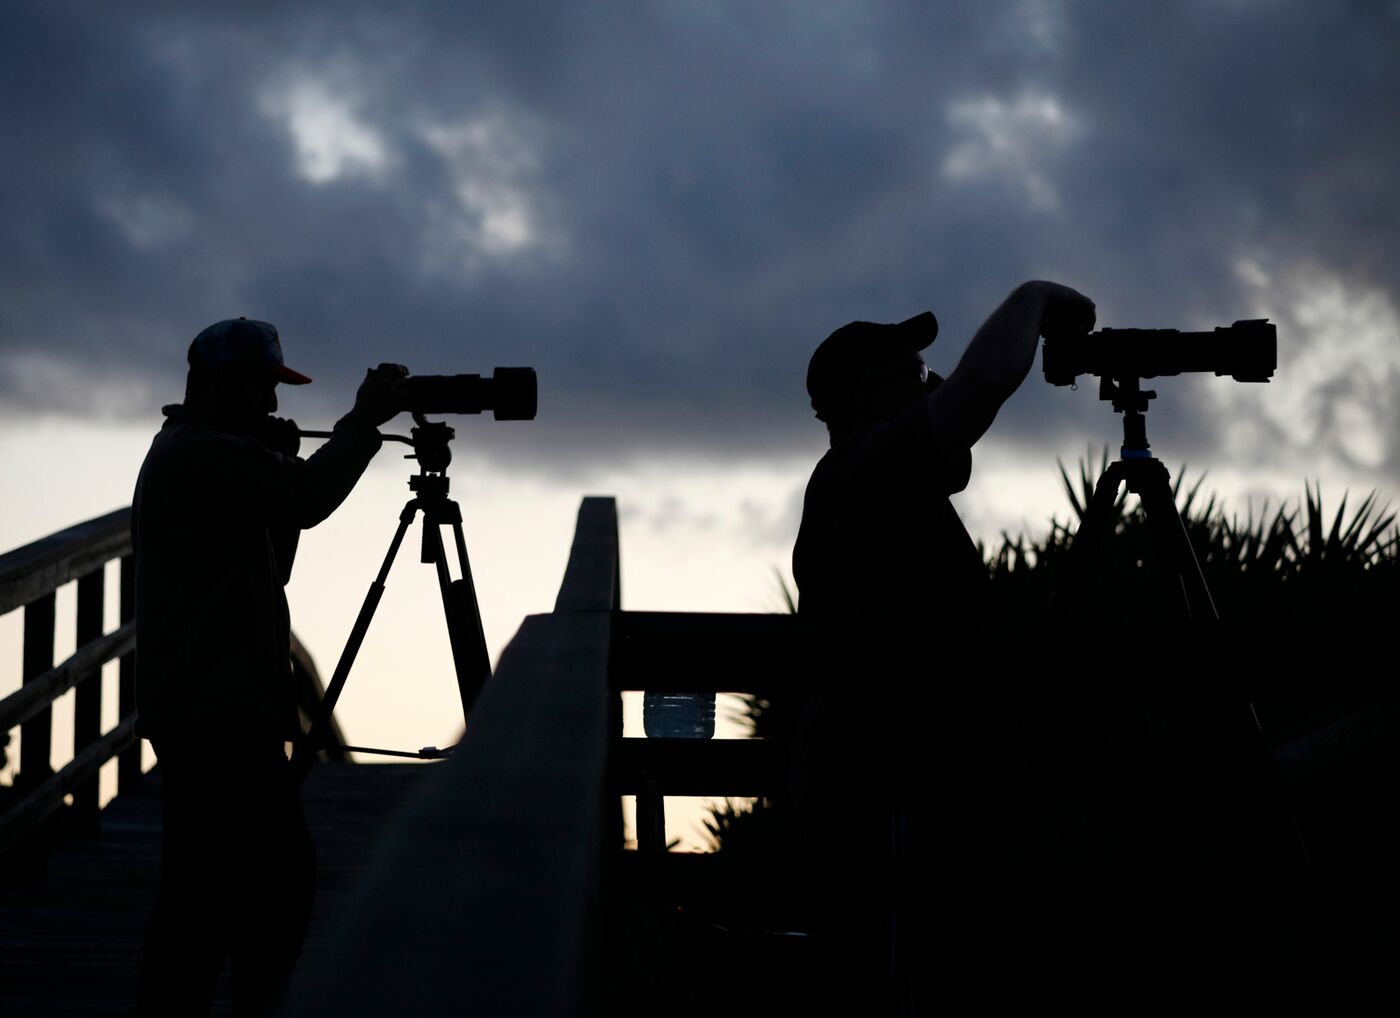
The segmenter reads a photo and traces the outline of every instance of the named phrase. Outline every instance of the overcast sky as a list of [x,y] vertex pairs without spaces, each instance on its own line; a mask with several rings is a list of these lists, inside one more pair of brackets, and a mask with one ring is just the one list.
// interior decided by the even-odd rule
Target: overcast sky
[[[1279,321],[1284,368],[1310,363],[1301,420],[1213,393],[1226,382],[1168,381],[1151,433],[1192,455],[1230,427],[1219,403],[1259,417],[1291,443],[1396,475],[1397,305],[1400,5],[1392,2],[898,3],[335,3],[9,3],[4,7],[0,54],[6,156],[0,168],[6,242],[0,250],[0,400],[9,418],[50,407],[74,414],[132,418],[179,394],[188,339],[211,319],[245,313],[280,325],[289,362],[318,378],[300,409],[328,417],[344,407],[366,364],[394,358],[421,372],[483,372],[498,364],[535,364],[543,385],[540,421],[488,438],[546,470],[625,452],[768,453],[807,448],[813,425],[802,382],[807,355],[822,336],[849,319],[894,320],[931,308],[944,324],[933,362],[948,370],[982,317],[1022,278],[1053,277],[1091,294],[1106,326],[1207,327],[1263,313]],[[1068,436],[1115,429],[1091,391],[1056,392],[1035,374],[998,424],[998,434],[1053,451]],[[1343,349],[1311,361],[1338,312],[1354,315]]]
[[[280,326],[288,363],[317,379],[282,402],[304,426],[326,426],[346,407],[367,365],[394,359],[421,373],[489,372],[495,365],[533,364],[540,374],[540,419],[528,425],[461,420],[460,462],[470,525],[494,538],[479,576],[493,647],[505,642],[523,611],[549,609],[579,494],[608,490],[623,500],[625,568],[633,606],[761,608],[792,545],[805,477],[826,443],[802,387],[807,358],[824,335],[851,319],[894,321],[931,308],[943,324],[929,361],[946,374],[987,312],[1022,279],[1055,278],[1092,296],[1105,326],[1207,328],[1257,316],[1278,322],[1281,370],[1269,386],[1198,377],[1160,380],[1148,432],[1162,457],[1208,470],[1227,493],[1297,497],[1304,479],[1400,497],[1400,130],[1400,4],[1392,0],[1183,0],[1179,2],[516,2],[80,3],[9,1],[0,8],[0,426],[6,493],[5,548],[125,502],[161,404],[180,398],[188,340],[210,321],[245,314]],[[1089,383],[1075,392],[1045,385],[1037,367],[978,448],[973,483],[957,504],[976,537],[1064,510],[1053,463],[1118,440],[1119,422]],[[304,541],[298,584],[334,568],[342,582],[293,597],[294,615],[327,671],[362,586],[379,556],[402,491],[402,463],[383,456],[326,539]]]

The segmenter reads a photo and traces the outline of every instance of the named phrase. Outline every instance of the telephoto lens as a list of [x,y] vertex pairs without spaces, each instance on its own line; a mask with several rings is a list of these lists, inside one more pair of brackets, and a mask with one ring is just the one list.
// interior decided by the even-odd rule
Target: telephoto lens
[[1116,379],[1168,376],[1189,372],[1211,372],[1243,382],[1267,382],[1277,367],[1277,328],[1266,319],[1242,320],[1209,332],[1183,332],[1172,329],[1106,329],[1082,335],[1056,335],[1044,341],[1043,368],[1046,380],[1055,385],[1072,385],[1081,373]]
[[472,374],[429,376],[412,376],[403,380],[403,390],[406,394],[402,410],[423,414],[476,414],[491,410],[495,420],[533,420],[537,411],[537,377],[534,369],[529,367],[497,367],[490,378]]

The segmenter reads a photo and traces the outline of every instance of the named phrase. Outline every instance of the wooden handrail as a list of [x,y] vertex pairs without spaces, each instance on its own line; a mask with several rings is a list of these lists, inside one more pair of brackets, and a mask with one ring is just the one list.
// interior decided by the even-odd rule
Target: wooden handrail
[[90,573],[112,559],[131,553],[130,508],[126,507],[65,529],[0,556],[0,616],[34,601],[66,583]]
[[64,805],[64,797],[84,784],[95,780],[102,766],[137,740],[134,731],[135,717],[130,715],[112,729],[82,750],[65,766],[0,815],[0,856]]
[[25,683],[20,690],[0,700],[0,731],[6,731],[29,720],[51,705],[60,696],[88,677],[108,661],[118,658],[135,648],[135,622],[130,622],[120,628],[79,648],[72,656],[51,670]]
[[618,527],[615,500],[610,497],[591,496],[583,498],[577,518],[575,534],[566,570],[555,604],[555,611],[599,610],[608,611],[620,608],[621,598]]
[[[619,809],[606,795],[608,743],[616,735],[616,698],[608,690],[611,605],[616,604],[616,517],[613,499],[587,499],[583,508],[559,602],[555,614],[526,618],[474,707],[470,726],[452,757],[424,779],[413,801],[387,836],[358,894],[358,903],[313,967],[299,975],[287,1012],[307,1016],[456,1013],[466,1006],[474,1013],[548,1017],[591,1013],[588,992],[601,989],[589,978],[603,934],[600,915],[605,854],[621,842]],[[374,931],[427,931],[426,936],[365,936]]]
[[644,792],[648,778],[661,784],[667,795],[761,797],[773,795],[787,781],[787,746],[781,742],[761,739],[669,739],[623,738],[614,744],[611,756],[610,785],[620,795],[640,794]]

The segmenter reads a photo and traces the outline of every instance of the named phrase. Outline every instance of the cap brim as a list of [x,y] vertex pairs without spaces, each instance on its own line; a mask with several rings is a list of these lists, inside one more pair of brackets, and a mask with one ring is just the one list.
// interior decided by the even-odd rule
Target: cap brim
[[308,384],[312,382],[311,378],[284,365],[280,365],[275,368],[274,374],[279,381],[287,384],[298,385]]
[[930,311],[926,311],[897,324],[896,328],[900,333],[902,339],[909,343],[914,350],[923,350],[933,343],[938,334],[939,328],[935,315]]

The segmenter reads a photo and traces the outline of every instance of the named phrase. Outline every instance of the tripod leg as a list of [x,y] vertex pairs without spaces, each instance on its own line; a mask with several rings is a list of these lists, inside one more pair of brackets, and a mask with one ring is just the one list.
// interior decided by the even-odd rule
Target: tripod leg
[[1167,469],[1160,461],[1152,460],[1156,467],[1152,474],[1141,477],[1140,495],[1170,600],[1177,604],[1184,619],[1217,620],[1219,616],[1184,525],[1171,494]]
[[1097,482],[1093,496],[1082,517],[1081,524],[1072,541],[1069,555],[1060,584],[1052,594],[1045,613],[1048,621],[1063,621],[1081,596],[1091,562],[1114,518],[1113,508],[1123,479],[1122,460],[1110,465]]
[[293,754],[294,766],[299,777],[304,777],[310,767],[311,761],[323,742],[335,707],[383,593],[386,579],[401,544],[418,508],[417,500],[407,503],[401,514],[398,527],[375,580],[371,583],[344,649],[308,732],[297,745]]
[[433,553],[443,600],[444,610],[465,719],[469,716],[472,704],[492,673],[469,561],[459,515],[451,520],[462,578],[454,581],[450,579],[440,530],[433,526]]

